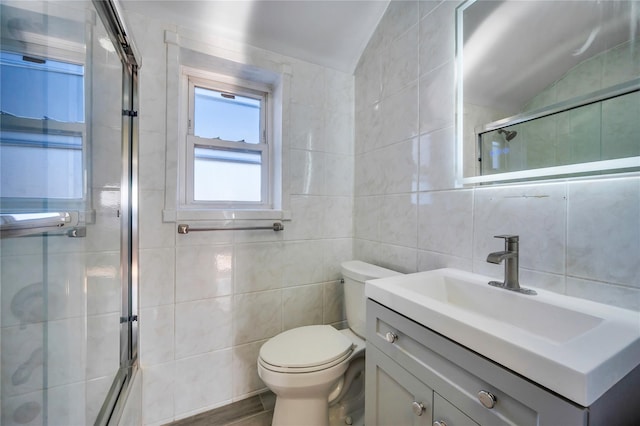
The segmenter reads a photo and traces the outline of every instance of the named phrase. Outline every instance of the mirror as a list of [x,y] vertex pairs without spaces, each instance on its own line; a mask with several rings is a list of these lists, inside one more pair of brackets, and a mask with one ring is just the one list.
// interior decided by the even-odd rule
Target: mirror
[[458,7],[456,14],[456,48],[457,78],[456,127],[458,150],[458,174],[463,184],[535,179],[549,177],[640,170],[640,1],[483,1],[469,0]]

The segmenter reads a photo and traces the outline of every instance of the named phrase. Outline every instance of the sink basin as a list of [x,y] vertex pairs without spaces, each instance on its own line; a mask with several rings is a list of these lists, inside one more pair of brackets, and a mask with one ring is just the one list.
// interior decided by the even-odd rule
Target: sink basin
[[367,281],[365,290],[366,296],[390,308],[478,353],[587,408],[640,363],[640,313],[537,289],[538,295],[532,296],[489,286],[490,277],[449,268]]

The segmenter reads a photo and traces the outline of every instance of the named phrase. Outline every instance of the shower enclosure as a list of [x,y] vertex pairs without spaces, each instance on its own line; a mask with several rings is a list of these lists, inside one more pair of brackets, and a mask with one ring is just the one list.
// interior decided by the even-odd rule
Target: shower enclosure
[[0,289],[1,425],[58,425],[115,424],[136,371],[137,345],[137,239],[136,234],[137,68],[136,55],[119,16],[116,3],[109,1],[0,1]]

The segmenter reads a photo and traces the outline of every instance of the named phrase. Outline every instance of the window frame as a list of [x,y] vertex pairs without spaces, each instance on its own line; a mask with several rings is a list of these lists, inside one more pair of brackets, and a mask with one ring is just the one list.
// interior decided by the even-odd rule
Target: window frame
[[[186,110],[183,133],[184,141],[184,163],[183,168],[184,184],[180,185],[182,209],[212,210],[216,211],[225,210],[245,210],[249,211],[264,210],[273,210],[273,192],[272,165],[273,147],[269,123],[271,111],[272,88],[267,85],[186,67],[182,67],[183,86],[186,91]],[[194,194],[195,180],[194,172],[195,160],[195,148],[214,148],[231,151],[259,153],[261,157],[261,200],[257,202],[253,201],[235,201],[217,200],[213,201],[195,200]],[[257,144],[213,138],[202,138],[194,135],[195,93],[195,87],[217,91],[260,100],[260,119],[259,130],[260,140]]]

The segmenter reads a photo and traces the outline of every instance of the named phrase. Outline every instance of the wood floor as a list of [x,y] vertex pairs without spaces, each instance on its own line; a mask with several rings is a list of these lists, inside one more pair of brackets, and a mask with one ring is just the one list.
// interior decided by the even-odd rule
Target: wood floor
[[222,407],[168,424],[168,426],[270,426],[273,415],[273,408],[275,404],[275,395],[269,391],[265,393]]

